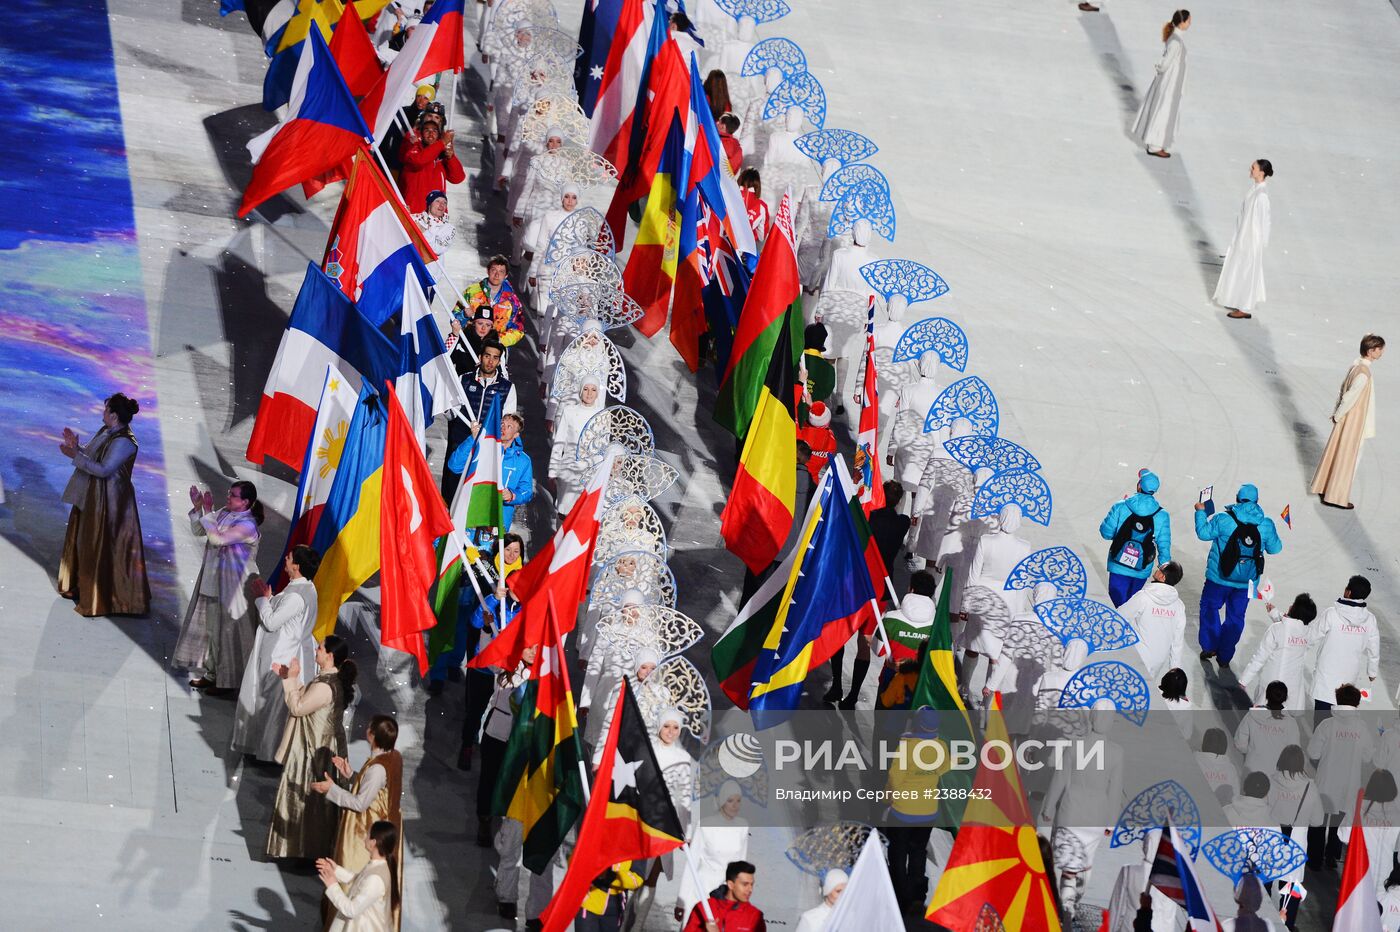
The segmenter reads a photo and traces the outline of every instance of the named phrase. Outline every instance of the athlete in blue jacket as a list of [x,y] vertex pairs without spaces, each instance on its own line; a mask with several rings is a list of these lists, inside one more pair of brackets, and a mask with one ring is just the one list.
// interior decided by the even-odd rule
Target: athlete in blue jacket
[[[1252,484],[1243,484],[1237,493],[1236,504],[1208,519],[1202,503],[1195,504],[1195,528],[1198,539],[1213,542],[1208,557],[1199,613],[1201,658],[1217,657],[1221,667],[1227,670],[1244,627],[1251,583],[1258,581],[1265,554],[1276,554],[1283,548],[1273,523],[1257,504],[1259,490]],[[1219,617],[1222,605],[1226,614],[1223,625]],[[1257,533],[1250,533],[1248,526],[1257,527]]]
[[1157,501],[1155,495],[1160,486],[1160,479],[1148,469],[1139,471],[1137,493],[1113,505],[1100,526],[1101,537],[1111,542],[1107,562],[1109,577],[1109,595],[1114,607],[1120,606],[1142,588],[1156,567],[1171,561],[1171,538],[1170,517]]

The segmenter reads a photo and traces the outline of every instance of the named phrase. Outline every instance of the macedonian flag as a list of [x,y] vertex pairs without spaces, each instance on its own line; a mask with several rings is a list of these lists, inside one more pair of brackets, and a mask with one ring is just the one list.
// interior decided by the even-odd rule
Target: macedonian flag
[[[970,800],[948,861],[927,912],[927,919],[952,930],[976,928],[984,906],[991,905],[1008,932],[1058,932],[1061,928],[1019,770],[1013,759],[1003,771],[981,767],[974,783],[974,798]],[[985,742],[999,741],[1010,747],[1001,710],[1000,694],[994,695],[985,732]]]

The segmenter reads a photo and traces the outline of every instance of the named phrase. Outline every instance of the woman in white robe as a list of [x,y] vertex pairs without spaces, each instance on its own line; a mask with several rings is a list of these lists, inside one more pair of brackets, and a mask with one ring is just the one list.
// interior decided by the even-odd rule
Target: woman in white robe
[[1181,33],[1191,28],[1190,11],[1177,10],[1170,21],[1162,27],[1165,46],[1162,58],[1155,68],[1156,73],[1146,94],[1131,131],[1132,137],[1145,146],[1149,154],[1162,158],[1170,158],[1169,148],[1173,145],[1180,114],[1180,107],[1186,74],[1186,47]]
[[[693,794],[695,761],[682,745],[680,738],[684,724],[684,712],[671,706],[660,713],[651,745],[674,807],[684,830],[689,820]],[[631,907],[633,918],[629,928],[643,930],[656,895],[656,886],[662,872],[669,878],[674,875],[674,854],[668,853],[653,861],[651,867],[646,871],[644,884],[635,894]]]
[[567,515],[581,493],[588,477],[585,473],[587,464],[580,464],[576,458],[578,441],[586,422],[605,407],[600,378],[590,375],[584,377],[579,392],[579,398],[564,405],[554,423],[553,440],[547,474],[555,483],[555,495],[556,511],[561,519]]
[[[556,229],[578,205],[580,190],[576,185],[568,184],[560,190],[560,208],[546,211],[530,221],[524,237],[525,259],[528,263],[528,285],[532,293],[537,286],[543,255]],[[537,311],[543,312],[545,307],[536,300],[535,307]]]
[[1235,319],[1249,319],[1254,308],[1265,301],[1263,258],[1270,237],[1271,213],[1266,180],[1273,175],[1272,165],[1266,158],[1251,163],[1250,176],[1254,184],[1244,199],[1237,222],[1236,230],[1224,260],[1224,264],[1213,297],[1216,303],[1228,309],[1228,316]]
[[245,669],[235,714],[231,747],[233,751],[251,755],[264,762],[272,762],[287,722],[287,707],[282,698],[283,688],[278,668],[289,666],[293,658],[301,658],[302,684],[307,685],[315,668],[315,641],[313,632],[317,616],[317,593],[312,581],[321,560],[312,548],[300,544],[286,556],[283,567],[290,581],[281,593],[273,595],[265,582],[255,581],[252,586],[258,623],[250,661]]
[[688,857],[694,870],[681,871],[681,881],[675,913],[676,921],[684,921],[696,904],[724,882],[727,865],[732,861],[748,860],[749,825],[740,815],[743,799],[739,785],[731,779],[721,786],[715,800],[716,812],[706,818],[692,817],[693,830],[688,847]]

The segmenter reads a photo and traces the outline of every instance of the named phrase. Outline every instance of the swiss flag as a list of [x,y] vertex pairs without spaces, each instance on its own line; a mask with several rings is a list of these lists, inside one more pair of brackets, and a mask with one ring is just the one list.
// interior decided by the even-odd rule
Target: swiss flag
[[436,625],[436,618],[427,597],[436,579],[437,565],[434,540],[453,531],[451,518],[437,488],[437,483],[425,459],[413,429],[398,400],[391,382],[386,382],[388,417],[381,485],[381,641],[384,646],[412,654],[417,658],[421,675],[427,673],[428,665],[422,632]]
[[543,645],[546,641],[550,601],[557,607],[558,632],[561,636],[574,629],[588,579],[604,506],[604,491],[612,473],[615,453],[604,457],[583,495],[578,499],[551,541],[520,570],[509,578],[507,585],[522,605],[515,620],[470,662],[470,667],[496,666],[510,671],[516,668],[526,647]]

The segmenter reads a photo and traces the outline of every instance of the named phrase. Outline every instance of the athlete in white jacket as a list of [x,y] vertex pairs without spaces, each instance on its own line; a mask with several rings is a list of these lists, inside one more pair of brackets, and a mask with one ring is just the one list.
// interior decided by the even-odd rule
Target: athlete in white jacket
[[[1347,682],[1363,688],[1362,674],[1371,682],[1378,676],[1379,656],[1379,634],[1376,620],[1365,604],[1372,587],[1366,578],[1358,575],[1350,578],[1343,597],[1323,611],[1313,639],[1319,643],[1312,693],[1318,709],[1327,709],[1333,703],[1336,689]],[[1366,660],[1363,672],[1360,661],[1363,655]]]
[[1240,678],[1239,686],[1250,694],[1253,704],[1261,704],[1265,701],[1264,692],[1270,682],[1281,681],[1288,687],[1288,694],[1285,709],[1292,712],[1304,709],[1308,694],[1304,684],[1305,661],[1315,637],[1315,627],[1310,625],[1317,615],[1317,607],[1308,594],[1302,593],[1295,599],[1287,614],[1281,614],[1273,604],[1267,604],[1266,609],[1273,622],[1266,631],[1252,658]]
[[1166,670],[1181,667],[1186,623],[1186,611],[1175,587],[1184,574],[1180,565],[1174,562],[1169,562],[1158,567],[1147,584],[1123,604],[1118,610],[1133,626],[1139,636],[1137,647],[1143,659],[1149,681],[1157,680]]

